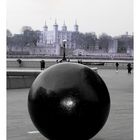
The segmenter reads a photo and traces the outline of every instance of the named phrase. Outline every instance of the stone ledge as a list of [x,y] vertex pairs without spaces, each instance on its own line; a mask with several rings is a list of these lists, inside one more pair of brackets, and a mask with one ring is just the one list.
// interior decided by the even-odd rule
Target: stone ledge
[[[42,71],[43,70],[7,70],[7,89],[13,89],[26,88],[30,88],[33,82],[36,78]],[[94,70],[96,73],[98,69],[95,67],[96,68],[92,68],[90,69]]]

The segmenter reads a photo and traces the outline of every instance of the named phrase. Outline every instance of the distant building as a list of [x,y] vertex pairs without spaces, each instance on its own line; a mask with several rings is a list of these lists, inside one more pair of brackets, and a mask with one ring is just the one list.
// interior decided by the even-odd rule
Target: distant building
[[47,26],[45,21],[45,26],[42,28],[44,28],[42,32],[41,33],[39,42],[37,44],[38,47],[42,48],[46,47],[46,49],[50,49],[51,45],[53,50],[55,47],[55,51],[54,55],[60,55],[60,50],[63,44],[63,40],[66,40],[66,48],[73,49],[77,48],[76,47],[75,41],[74,43],[72,40],[72,36],[74,32],[79,32],[78,26],[76,22],[74,26],[74,31],[68,31],[65,22],[64,23],[61,30],[58,29],[58,25],[56,21],[55,22],[54,26],[53,24],[53,29],[52,31],[48,30],[48,26]]
[[110,40],[108,48],[108,53],[112,54],[116,54],[118,49],[118,43],[117,39],[113,39],[111,40]]
[[[23,55],[21,54],[30,55],[42,55],[55,56],[59,56],[63,54],[63,41],[66,40],[65,49],[66,47],[66,55],[71,56],[96,56],[100,55],[101,57],[104,56],[112,56],[112,57],[116,55],[124,55],[133,56],[133,36],[126,33],[125,35],[114,37],[109,40],[107,46],[108,44],[106,51],[105,49],[100,47],[99,42],[100,44],[100,39],[96,39],[95,43],[88,49],[85,46],[76,44],[76,42],[81,42],[85,39],[80,36],[79,27],[76,21],[73,27],[73,31],[69,31],[66,26],[65,21],[60,30],[56,21],[55,19],[55,22],[53,26],[53,30],[48,30],[48,26],[46,25],[46,21],[42,31],[37,32],[40,36],[39,35],[39,40],[36,45],[33,43],[26,44],[25,46],[16,45],[12,46],[13,45],[7,45],[7,54],[14,55],[15,54]],[[7,37],[12,37],[12,35],[9,30],[8,32],[7,30]],[[22,36],[21,35],[18,37],[17,33],[16,38],[17,36],[20,40]],[[125,51],[120,51],[121,49],[122,47]],[[29,26],[25,27],[27,26],[24,27],[25,29]]]

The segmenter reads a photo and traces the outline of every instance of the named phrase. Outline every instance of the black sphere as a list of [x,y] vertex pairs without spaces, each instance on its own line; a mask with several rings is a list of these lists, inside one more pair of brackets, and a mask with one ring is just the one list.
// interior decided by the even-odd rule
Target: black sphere
[[87,140],[97,134],[104,125],[108,117],[110,108],[110,98],[108,90],[105,84],[98,74],[92,70],[88,67],[80,64],[66,63],[57,64],[52,66],[45,70],[37,77],[33,83],[29,92],[28,101],[28,105],[29,113],[34,124],[40,132],[46,137],[51,140]]

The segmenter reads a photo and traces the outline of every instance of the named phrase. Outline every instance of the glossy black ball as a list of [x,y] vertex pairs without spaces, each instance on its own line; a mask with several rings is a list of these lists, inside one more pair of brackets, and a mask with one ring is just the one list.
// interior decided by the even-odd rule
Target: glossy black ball
[[99,75],[88,67],[80,64],[66,63],[58,64],[52,66],[45,70],[37,77],[33,83],[29,92],[28,101],[28,108],[30,116],[34,124],[40,132],[46,137],[51,140],[87,140],[97,134],[104,125],[108,117],[110,109],[110,98],[108,90],[104,82]]

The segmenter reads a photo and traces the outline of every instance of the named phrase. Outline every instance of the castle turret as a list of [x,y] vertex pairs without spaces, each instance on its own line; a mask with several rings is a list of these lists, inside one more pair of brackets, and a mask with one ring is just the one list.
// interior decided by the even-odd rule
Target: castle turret
[[55,22],[53,26],[54,30],[54,31],[58,31],[58,25],[56,19]]
[[58,43],[58,28],[57,21],[55,19],[55,24],[53,25],[54,37],[54,43]]
[[65,24],[65,20],[64,23],[62,27],[62,31],[67,31],[67,26]]
[[47,24],[46,26],[46,22],[45,20],[45,24],[43,28],[44,28],[44,31],[47,31],[48,29]]
[[78,32],[79,31],[77,23],[77,21],[75,21],[74,30],[76,32]]
[[55,53],[56,55],[60,55],[60,47],[58,39],[58,25],[56,19],[55,20],[55,24],[53,26],[53,30],[54,36],[53,40],[54,44],[53,44],[55,48]]
[[45,24],[43,28],[44,29],[43,34],[43,41],[46,46],[47,43],[47,34],[48,28],[46,24],[46,20],[45,23]]

